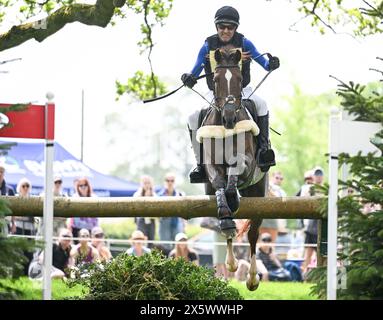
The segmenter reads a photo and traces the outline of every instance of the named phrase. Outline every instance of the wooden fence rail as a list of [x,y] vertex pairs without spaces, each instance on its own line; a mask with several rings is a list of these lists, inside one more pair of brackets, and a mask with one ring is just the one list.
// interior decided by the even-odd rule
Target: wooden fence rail
[[[171,217],[175,216],[182,217],[187,219],[191,218],[217,215],[216,201],[214,196],[185,196],[181,197],[127,197],[69,198],[57,197],[54,201],[54,215],[58,217],[137,217],[141,216],[150,217]],[[235,217],[239,219],[259,217],[263,218],[284,219],[292,219],[296,218],[309,219],[321,219],[322,216],[319,210],[322,197],[292,197],[278,198],[274,197],[266,198],[249,198],[243,197],[241,200],[240,208]],[[32,197],[26,198],[5,196],[1,196],[0,198],[7,201],[12,212],[7,215],[22,216],[42,216],[43,212],[43,197]]]

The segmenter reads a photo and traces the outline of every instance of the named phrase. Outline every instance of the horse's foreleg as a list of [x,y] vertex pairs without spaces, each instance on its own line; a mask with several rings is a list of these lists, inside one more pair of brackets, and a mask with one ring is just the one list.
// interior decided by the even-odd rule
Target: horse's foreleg
[[251,257],[250,269],[249,270],[249,275],[246,283],[248,290],[253,291],[257,289],[259,285],[260,279],[260,278],[257,272],[256,261],[256,256],[254,253]]
[[240,202],[237,186],[240,175],[246,175],[249,170],[249,163],[248,159],[245,154],[241,153],[237,153],[236,155],[230,158],[229,162],[231,165],[227,170],[228,179],[225,194],[226,195],[228,204],[232,212],[235,213],[238,211]]
[[228,205],[233,214],[234,214],[238,211],[240,202],[238,192],[237,186],[238,180],[238,175],[236,175],[233,171],[232,167],[230,167],[228,171],[228,180],[225,192],[225,197],[226,195]]
[[221,230],[225,235],[227,239],[230,239],[236,236],[236,225],[234,221],[233,220],[233,215],[227,203],[226,197],[225,194],[225,188],[221,188],[216,191],[216,197],[218,212],[218,217],[220,220],[220,226]]
[[237,271],[238,267],[238,261],[235,257],[233,249],[232,239],[227,239],[227,248],[226,261],[226,266],[228,270],[228,271],[233,272]]

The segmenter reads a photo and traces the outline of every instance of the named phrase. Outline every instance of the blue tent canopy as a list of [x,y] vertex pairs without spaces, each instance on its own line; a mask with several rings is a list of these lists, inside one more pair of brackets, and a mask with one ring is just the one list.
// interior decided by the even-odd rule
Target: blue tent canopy
[[[54,153],[54,175],[62,178],[64,191],[69,195],[74,193],[73,183],[76,178],[86,177],[90,180],[94,193],[100,196],[120,197],[131,196],[139,188],[138,184],[100,173],[90,168],[63,148],[59,143],[55,142]],[[32,185],[32,194],[39,194],[43,192],[45,171],[44,150],[44,142],[26,142],[14,139],[0,139],[0,144],[15,142],[18,144],[10,149],[6,155],[0,155],[0,162],[5,168],[5,179],[8,185],[11,185],[16,191],[16,186],[19,180],[24,177],[30,180]]]

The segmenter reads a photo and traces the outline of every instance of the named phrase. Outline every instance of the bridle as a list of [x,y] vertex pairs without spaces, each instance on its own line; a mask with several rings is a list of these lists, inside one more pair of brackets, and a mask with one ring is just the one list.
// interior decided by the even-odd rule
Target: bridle
[[[218,112],[222,112],[224,108],[225,105],[229,103],[233,104],[237,101],[239,101],[239,105],[236,105],[235,112],[239,112],[240,110],[244,108],[242,102],[242,95],[240,94],[239,96],[229,95],[225,97],[217,96],[216,96],[214,92],[214,98],[215,102],[217,102],[217,100],[224,100],[225,102],[222,108],[218,107],[216,103],[213,104],[209,104]],[[236,68],[240,69],[240,68],[239,64],[235,64],[231,65],[217,65],[215,69],[227,69]]]

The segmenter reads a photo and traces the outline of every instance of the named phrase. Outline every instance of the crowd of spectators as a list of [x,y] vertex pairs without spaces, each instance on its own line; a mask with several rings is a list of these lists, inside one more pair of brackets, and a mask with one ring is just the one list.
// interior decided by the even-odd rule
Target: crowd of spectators
[[[260,235],[257,253],[257,268],[263,280],[278,281],[302,281],[307,273],[316,266],[316,246],[318,234],[318,220],[297,220],[295,230],[289,230],[286,219],[264,219],[260,229]],[[98,218],[83,217],[63,218],[55,217],[53,225],[54,229],[54,235],[59,236],[57,241],[53,246],[52,278],[61,278],[70,276],[70,270],[84,264],[95,262],[108,261],[114,258],[105,239],[104,230],[100,227]],[[130,239],[130,246],[125,252],[130,255],[139,256],[150,253],[154,247],[158,248],[170,258],[180,258],[195,264],[200,265],[198,253],[190,245],[185,229],[187,223],[184,219],[177,217],[169,217],[155,218],[142,216],[135,219],[136,229],[132,234]],[[226,246],[215,245],[213,247],[213,264],[216,270],[216,275],[225,278],[234,277],[241,281],[246,279],[246,275],[249,268],[249,250],[247,246],[234,246],[236,256],[239,260],[239,267],[237,273],[231,273],[226,270],[225,262]],[[153,178],[147,175],[142,176],[139,189],[135,192],[134,197],[184,196],[183,192],[176,188],[176,176],[172,173],[167,173],[164,178],[162,188],[156,189]],[[3,232],[10,234],[25,236],[33,236],[41,232],[41,220],[27,216],[19,217],[13,216],[7,220],[8,226]],[[305,172],[302,185],[295,195],[304,197],[318,195],[318,188],[314,188],[315,185],[323,185],[324,177],[324,170],[318,166]],[[32,184],[28,179],[22,178],[17,185],[16,192],[5,181],[5,168],[0,165],[0,187],[1,195],[24,197],[31,197]],[[43,260],[44,252],[35,253],[24,251],[27,260],[24,266],[24,273],[35,278],[41,277],[41,267]],[[284,177],[281,171],[273,171],[270,176],[270,181],[267,196],[272,197],[286,197],[287,195],[283,188]],[[86,176],[73,180],[74,197],[97,197],[92,189],[91,182]],[[276,250],[278,243],[292,243],[291,236],[296,238],[298,234],[302,237],[300,244],[307,244],[302,252],[298,252],[296,248],[287,248],[281,251]],[[62,188],[63,181],[61,177],[54,177],[53,196],[68,197]],[[214,242],[226,242],[226,238],[214,231]],[[362,211],[368,213],[377,209],[368,203]],[[248,242],[245,234],[237,240],[237,244]],[[238,230],[245,220],[236,220]],[[156,239],[160,240],[158,245],[154,245]],[[292,259],[299,263],[291,263]]]

